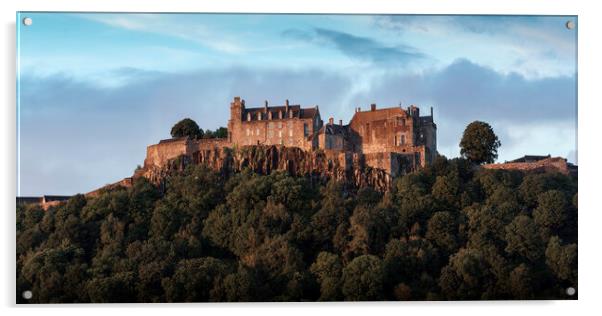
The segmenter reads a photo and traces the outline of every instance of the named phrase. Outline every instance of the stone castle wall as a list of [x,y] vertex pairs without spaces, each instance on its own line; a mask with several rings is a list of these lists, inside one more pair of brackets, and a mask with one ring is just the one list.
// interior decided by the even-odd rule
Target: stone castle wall
[[514,170],[527,171],[557,171],[564,174],[569,174],[570,170],[568,165],[566,159],[559,157],[552,157],[533,162],[513,162],[503,163],[487,164],[482,166],[483,168],[488,169]]

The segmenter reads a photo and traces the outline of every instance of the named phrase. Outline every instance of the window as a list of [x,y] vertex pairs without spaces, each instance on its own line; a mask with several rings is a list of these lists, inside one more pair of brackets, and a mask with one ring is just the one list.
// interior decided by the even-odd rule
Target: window
[[262,115],[259,111],[257,114],[257,119],[260,120],[262,119]]
[[246,136],[249,136],[250,135],[250,131],[248,127],[246,130]]
[[277,133],[279,134],[279,138],[282,138],[282,130],[281,130]]
[[309,134],[309,131],[307,123],[304,123],[304,135],[306,138]]
[[251,121],[251,113],[248,113],[247,116],[247,121]]
[[400,145],[405,145],[405,135],[401,135],[400,140]]
[[293,130],[291,129],[289,129],[289,137],[293,137]]
[[256,130],[256,135],[259,136],[260,135],[260,131],[258,127]]

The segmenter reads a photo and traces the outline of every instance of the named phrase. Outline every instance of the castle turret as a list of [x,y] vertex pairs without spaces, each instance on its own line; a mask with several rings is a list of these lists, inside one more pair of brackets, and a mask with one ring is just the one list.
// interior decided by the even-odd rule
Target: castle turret
[[245,110],[245,101],[238,96],[232,101],[230,105],[230,119],[228,122],[228,139],[231,143],[233,136],[231,132],[240,129],[241,120],[243,119],[243,114]]

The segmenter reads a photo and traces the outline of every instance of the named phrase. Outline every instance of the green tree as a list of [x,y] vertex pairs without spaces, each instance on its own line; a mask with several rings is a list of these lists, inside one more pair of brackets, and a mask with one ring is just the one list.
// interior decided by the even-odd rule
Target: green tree
[[321,208],[311,217],[311,226],[313,231],[313,235],[319,249],[328,250],[332,250],[333,248],[332,241],[336,233],[337,229],[343,222],[347,220],[349,216],[349,212],[346,206],[346,201],[343,195],[343,187],[341,183],[331,180],[322,190]]
[[63,240],[59,246],[55,248],[43,248],[28,254],[24,261],[22,272],[24,278],[31,286],[30,290],[35,293],[31,301],[40,303],[81,302],[86,301],[85,281],[87,280],[85,257],[83,249],[76,246],[67,240]]
[[202,129],[200,129],[196,122],[189,118],[185,118],[174,125],[171,130],[171,136],[174,138],[183,137],[187,136],[194,139],[202,138],[204,133]]
[[136,299],[134,272],[119,272],[110,276],[104,277],[94,278],[86,283],[86,290],[90,298],[90,302],[99,303],[131,303],[136,302],[137,298]]
[[362,255],[354,259],[343,269],[342,280],[342,291],[346,300],[355,301],[373,301],[383,299],[383,276],[382,262],[378,257],[371,255]]
[[534,282],[531,270],[525,263],[522,263],[515,268],[511,271],[509,280],[511,291],[515,299],[530,299],[534,298],[534,288],[533,284]]
[[315,262],[311,265],[310,269],[311,273],[315,275],[320,285],[320,300],[325,301],[334,301],[342,299],[341,286],[342,264],[338,255],[327,252],[320,252]]
[[430,240],[437,245],[449,253],[454,253],[457,248],[459,243],[458,238],[458,227],[456,218],[449,212],[437,212],[428,220],[426,238]]
[[552,236],[549,241],[545,251],[546,263],[560,280],[570,281],[572,286],[576,286],[577,278],[577,245],[575,244],[562,245],[562,240],[556,236]]
[[498,157],[497,151],[501,144],[501,143],[491,127],[488,123],[480,121],[474,121],[467,126],[463,134],[460,144],[462,156],[477,164],[488,163],[493,163]]
[[543,228],[543,237],[549,237],[552,233],[557,231],[564,223],[567,218],[567,213],[568,203],[565,195],[561,191],[555,190],[552,190],[542,193],[538,197],[538,206],[533,212],[533,217],[536,224]]
[[487,261],[484,256],[479,250],[473,249],[460,249],[456,254],[451,257],[448,265],[442,269],[439,282],[443,294],[449,299],[460,299],[467,300],[482,299],[487,290],[493,287],[494,279]]
[[505,228],[507,245],[506,251],[511,254],[516,254],[526,258],[532,262],[536,262],[543,257],[545,249],[544,243],[539,234],[537,226],[533,220],[529,217],[524,215],[519,215]]
[[166,300],[169,302],[199,302],[212,300],[212,292],[216,286],[221,283],[228,271],[228,267],[220,260],[212,257],[197,258],[181,260],[177,265],[173,276],[163,279],[161,283],[165,291]]

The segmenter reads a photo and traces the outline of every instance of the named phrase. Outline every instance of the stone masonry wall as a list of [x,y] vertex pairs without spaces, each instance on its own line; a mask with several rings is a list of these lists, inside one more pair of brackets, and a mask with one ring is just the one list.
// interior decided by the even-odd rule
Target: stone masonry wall
[[483,168],[488,169],[516,170],[525,171],[533,171],[537,170],[542,171],[557,171],[564,174],[569,174],[569,170],[566,159],[559,157],[553,157],[544,159],[534,162],[525,162],[505,163],[487,164],[482,166]]

